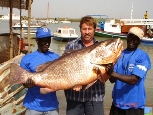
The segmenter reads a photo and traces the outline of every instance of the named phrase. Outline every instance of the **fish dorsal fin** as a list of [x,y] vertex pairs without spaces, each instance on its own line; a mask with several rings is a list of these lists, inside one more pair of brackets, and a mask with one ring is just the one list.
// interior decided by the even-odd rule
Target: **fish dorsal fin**
[[[36,69],[36,72],[40,72],[44,70],[53,63],[50,61],[44,64],[39,65]],[[69,54],[77,51],[78,50],[72,50],[65,52],[61,57]]]
[[62,54],[64,55],[61,56],[64,56],[71,53],[78,51],[76,50],[71,50],[69,51],[68,51]]
[[36,72],[40,72],[44,70],[51,64],[53,63],[50,61],[44,64],[39,65],[36,69]]

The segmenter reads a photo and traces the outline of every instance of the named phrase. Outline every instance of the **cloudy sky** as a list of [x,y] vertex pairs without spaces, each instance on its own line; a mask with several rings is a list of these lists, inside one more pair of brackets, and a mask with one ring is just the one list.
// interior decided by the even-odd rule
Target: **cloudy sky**
[[[149,18],[152,18],[153,20],[153,0],[33,0],[32,9],[32,17],[34,17],[38,18],[43,17],[43,18],[47,17],[47,10],[48,12],[48,17],[55,18],[55,17],[68,18],[79,18],[85,15],[94,14],[108,15],[109,18],[114,18],[118,19],[123,18],[131,18],[131,12],[132,2],[133,4],[133,9],[132,18],[137,18],[139,19],[144,18],[144,14],[147,10],[149,14]],[[9,13],[9,8],[0,8],[0,14],[4,15]],[[17,15],[19,15],[19,10],[17,9],[13,9],[13,13],[14,13]],[[22,14],[23,16],[27,16],[28,14],[28,12],[24,10],[22,10]],[[49,4],[49,9],[48,6],[48,2]]]

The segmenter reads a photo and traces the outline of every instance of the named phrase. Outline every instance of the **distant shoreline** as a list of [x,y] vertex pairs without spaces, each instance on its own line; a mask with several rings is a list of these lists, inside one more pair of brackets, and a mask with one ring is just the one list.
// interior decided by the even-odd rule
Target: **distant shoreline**
[[[52,18],[36,18],[32,17],[31,20],[46,20],[46,19],[50,20],[54,20],[55,18],[59,21],[67,20],[73,22],[80,22],[80,21],[82,17],[78,18],[62,18],[58,17]],[[28,20],[28,17],[25,16],[21,16],[22,20]],[[95,18],[97,22],[101,19],[98,18]],[[115,19],[117,23],[118,21],[119,23],[119,19]],[[3,18],[1,17],[5,15],[0,15],[0,18]],[[105,20],[104,18],[103,20]]]

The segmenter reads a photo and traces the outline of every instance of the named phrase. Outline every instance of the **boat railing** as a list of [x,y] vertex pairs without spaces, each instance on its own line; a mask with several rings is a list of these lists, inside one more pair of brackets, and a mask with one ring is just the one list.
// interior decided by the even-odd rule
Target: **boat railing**
[[120,22],[124,23],[124,25],[153,25],[153,19],[120,19]]

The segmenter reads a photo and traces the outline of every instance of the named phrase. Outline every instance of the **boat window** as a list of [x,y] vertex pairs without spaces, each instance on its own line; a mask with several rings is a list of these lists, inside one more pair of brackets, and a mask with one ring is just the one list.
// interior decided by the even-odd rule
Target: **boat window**
[[112,27],[117,27],[117,25],[112,25]]
[[68,34],[68,30],[63,30],[63,34]]
[[74,30],[69,30],[70,35],[71,34],[75,34]]
[[149,29],[153,29],[153,26],[149,25],[147,25],[146,28]]

